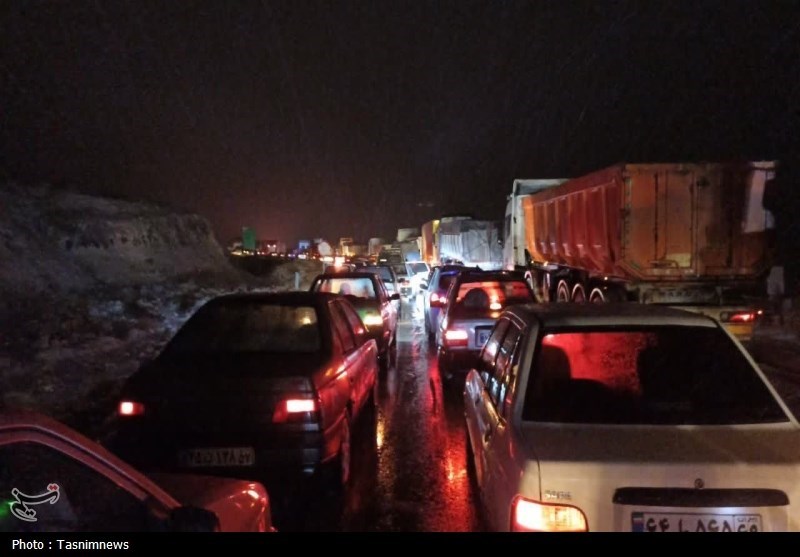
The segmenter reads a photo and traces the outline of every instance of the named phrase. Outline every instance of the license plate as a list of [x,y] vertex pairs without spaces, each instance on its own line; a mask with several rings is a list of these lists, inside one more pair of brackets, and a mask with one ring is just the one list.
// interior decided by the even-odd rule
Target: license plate
[[491,333],[491,330],[476,330],[477,345],[482,346],[486,343]]
[[638,532],[762,532],[762,520],[760,515],[754,514],[718,514],[686,513],[659,513],[635,512],[631,514],[632,531]]
[[240,467],[253,466],[255,463],[255,456],[254,449],[249,447],[237,447],[233,448],[213,448],[191,449],[180,452],[178,456],[180,463],[185,466],[194,467]]

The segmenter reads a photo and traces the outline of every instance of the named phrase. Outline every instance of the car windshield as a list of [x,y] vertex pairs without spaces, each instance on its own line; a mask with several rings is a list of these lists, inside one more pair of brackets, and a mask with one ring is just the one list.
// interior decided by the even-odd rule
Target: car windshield
[[638,329],[578,331],[554,331],[544,336],[537,350],[528,382],[523,411],[523,421],[569,423],[659,425],[724,425],[786,422],[789,418],[750,362],[724,332],[715,328],[658,326]]
[[316,309],[310,306],[246,303],[212,304],[200,309],[179,331],[166,348],[166,353],[172,355],[194,353],[241,353],[260,352],[283,353],[315,353],[321,349],[321,338]]
[[326,292],[344,295],[348,295],[364,299],[376,299],[377,297],[373,282],[369,277],[360,277],[356,278],[348,277],[330,277],[321,279],[314,284],[314,291]]
[[455,319],[482,316],[488,316],[514,304],[527,303],[534,301],[532,292],[524,281],[491,281],[465,282],[458,285],[458,292],[449,315]]

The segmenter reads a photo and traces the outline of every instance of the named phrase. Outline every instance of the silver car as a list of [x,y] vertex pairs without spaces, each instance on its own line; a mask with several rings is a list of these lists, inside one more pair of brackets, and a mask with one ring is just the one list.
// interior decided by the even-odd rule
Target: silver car
[[502,310],[516,304],[534,302],[534,295],[528,283],[518,273],[507,271],[462,271],[453,279],[447,294],[436,334],[436,342],[439,370],[444,379],[450,379],[455,371],[465,371],[472,367],[488,338]]
[[467,375],[463,396],[474,475],[490,529],[533,531],[721,532],[800,531],[800,424],[747,351],[717,320],[693,313],[645,304],[569,304],[517,305],[502,314],[474,369]]

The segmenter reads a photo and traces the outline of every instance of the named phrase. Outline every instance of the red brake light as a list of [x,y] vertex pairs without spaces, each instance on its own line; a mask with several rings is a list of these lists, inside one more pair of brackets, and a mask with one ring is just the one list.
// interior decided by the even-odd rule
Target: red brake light
[[284,423],[290,421],[312,421],[316,418],[317,406],[316,400],[310,399],[291,398],[280,401],[276,407],[273,416],[273,423]]
[[463,330],[453,329],[449,329],[445,331],[445,341],[448,346],[467,346],[468,342],[468,333]]
[[517,496],[512,503],[511,514],[511,531],[566,532],[582,532],[589,531],[585,515],[580,509],[574,506],[542,503]]
[[756,314],[753,312],[743,312],[741,313],[737,313],[730,315],[729,320],[731,322],[750,322],[756,320]]
[[144,414],[145,408],[142,403],[133,401],[124,400],[119,403],[118,408],[118,414],[121,416],[135,416]]

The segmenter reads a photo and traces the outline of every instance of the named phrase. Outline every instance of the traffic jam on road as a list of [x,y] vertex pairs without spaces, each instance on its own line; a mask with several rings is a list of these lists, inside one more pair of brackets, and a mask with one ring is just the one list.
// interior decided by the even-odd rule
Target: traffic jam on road
[[[112,434],[100,446],[59,425],[30,416],[7,416],[0,423],[0,453],[7,454],[0,481],[15,498],[0,524],[11,531],[151,530],[372,531],[741,532],[800,531],[800,426],[790,404],[746,347],[763,308],[746,296],[758,278],[766,249],[765,218],[760,201],[773,168],[764,162],[723,168],[719,165],[622,165],[576,179],[515,181],[508,203],[502,242],[485,242],[496,230],[469,219],[443,219],[421,226],[420,263],[400,274],[380,256],[364,265],[355,260],[324,268],[306,291],[227,294],[204,303],[154,358],[129,377],[117,401]],[[109,489],[108,509],[85,506],[71,492],[94,493]],[[733,175],[741,196],[736,203],[713,204]],[[19,485],[34,457],[54,463]],[[680,217],[704,223],[705,236],[685,231]],[[735,213],[746,218],[734,234],[730,232]],[[668,201],[672,210],[659,215],[657,208]]]

